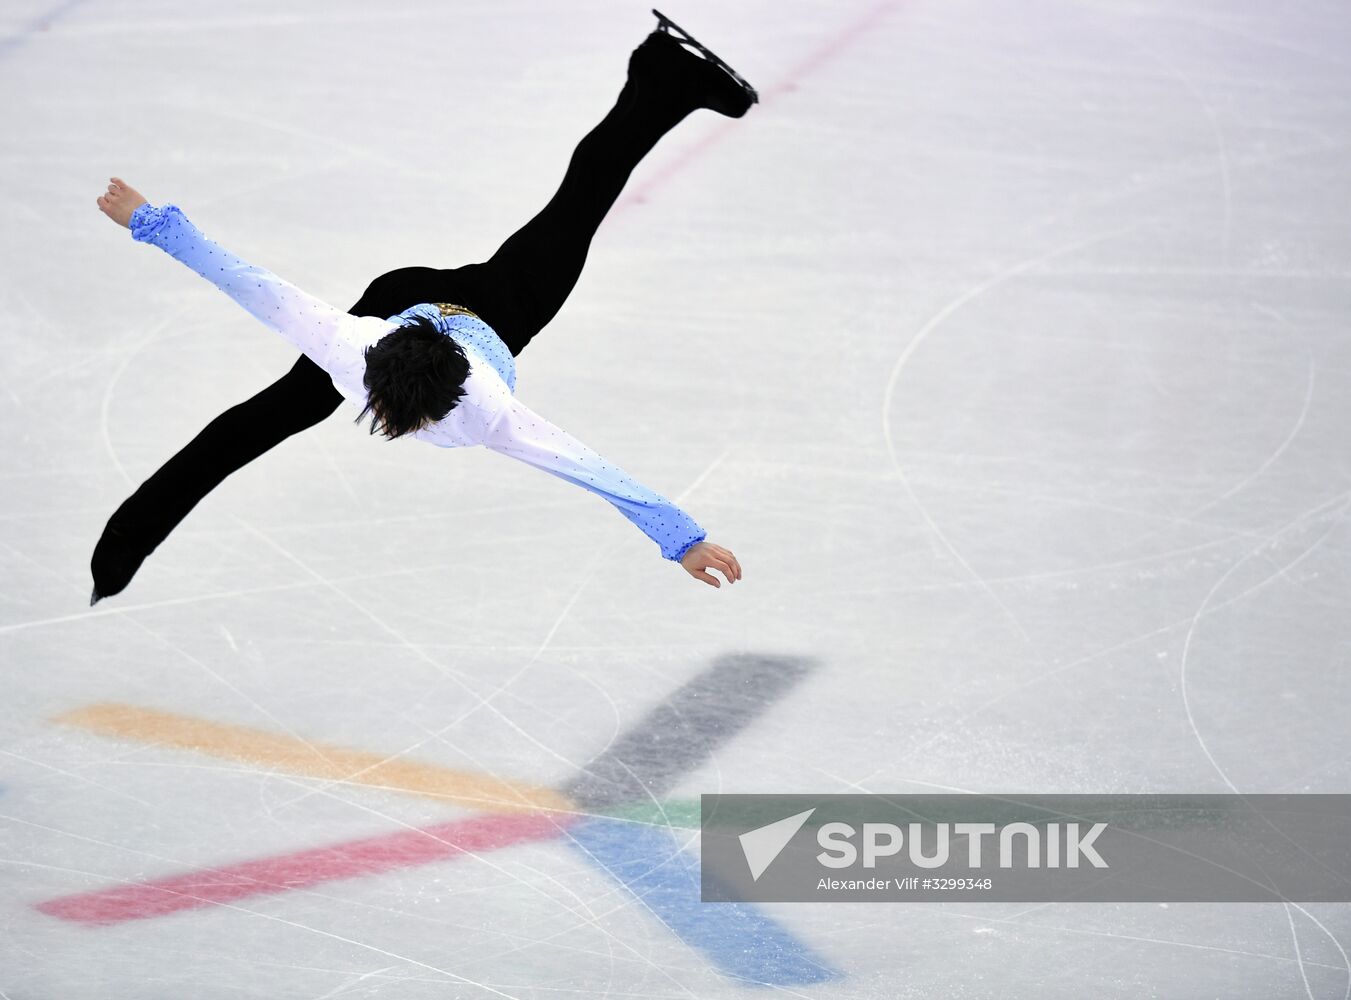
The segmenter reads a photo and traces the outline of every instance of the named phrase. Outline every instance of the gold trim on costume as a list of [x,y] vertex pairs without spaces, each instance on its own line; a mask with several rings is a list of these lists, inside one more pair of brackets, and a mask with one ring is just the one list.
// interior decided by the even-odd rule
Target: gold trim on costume
[[481,320],[479,316],[470,310],[457,304],[440,302],[442,303],[431,303],[440,311],[441,317],[448,317],[458,315],[462,315]]

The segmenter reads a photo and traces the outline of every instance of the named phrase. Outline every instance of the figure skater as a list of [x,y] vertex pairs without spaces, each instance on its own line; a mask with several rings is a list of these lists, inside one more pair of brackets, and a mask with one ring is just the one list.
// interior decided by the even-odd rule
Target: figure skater
[[153,243],[207,279],[303,352],[289,372],[262,392],[220,415],[119,507],[106,526],[92,557],[93,603],[124,590],[143,561],[201,499],[225,478],[281,441],[329,416],[345,398],[360,408],[372,431],[390,439],[409,435],[443,447],[483,445],[590,490],[610,502],[695,578],[719,588],[714,569],[732,584],[741,578],[741,567],[731,551],[705,540],[705,531],[679,507],[643,486],[514,399],[515,357],[558,312],[580,275],[592,237],[636,165],[664,134],[699,107],[739,119],[757,99],[756,91],[728,65],[656,10],[659,25],[630,56],[626,83],[608,115],[578,143],[559,189],[541,212],[505,242],[487,262],[445,270],[415,266],[391,271],[373,281],[347,315],[208,241],[174,205],[154,206],[117,177],[97,200],[100,209],[142,242]]

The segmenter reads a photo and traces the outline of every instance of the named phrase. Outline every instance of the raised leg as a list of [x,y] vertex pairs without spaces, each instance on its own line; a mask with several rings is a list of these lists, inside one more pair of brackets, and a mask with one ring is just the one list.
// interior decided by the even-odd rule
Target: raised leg
[[726,68],[699,55],[665,30],[653,32],[631,56],[627,81],[611,111],[577,145],[558,191],[541,211],[503,244],[475,277],[478,304],[461,302],[481,315],[498,332],[513,354],[519,354],[534,336],[554,317],[577,282],[596,231],[622,190],[634,168],[666,133],[697,108],[710,108],[730,117],[741,117],[755,99],[754,91]]

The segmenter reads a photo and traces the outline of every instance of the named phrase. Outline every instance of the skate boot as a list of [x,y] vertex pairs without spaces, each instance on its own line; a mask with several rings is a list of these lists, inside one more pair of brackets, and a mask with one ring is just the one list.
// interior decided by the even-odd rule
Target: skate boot
[[654,10],[659,25],[632,55],[629,67],[630,79],[661,89],[662,96],[683,100],[696,108],[705,107],[732,118],[741,118],[758,99],[757,91],[723,60],[658,11]]
[[126,588],[143,562],[157,546],[158,542],[151,542],[142,531],[119,519],[120,510],[110,520],[96,545],[91,561],[91,570],[94,582],[90,605],[94,605],[100,600],[117,594]]

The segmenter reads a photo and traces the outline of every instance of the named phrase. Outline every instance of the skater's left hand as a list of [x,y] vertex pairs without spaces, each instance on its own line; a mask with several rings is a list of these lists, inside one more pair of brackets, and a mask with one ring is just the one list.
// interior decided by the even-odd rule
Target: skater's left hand
[[119,178],[113,177],[110,181],[106,192],[98,197],[96,202],[101,211],[119,225],[128,228],[131,216],[139,206],[146,203],[146,198]]
[[693,545],[681,559],[681,565],[690,575],[716,588],[720,588],[721,582],[706,570],[715,569],[722,573],[729,583],[734,583],[741,579],[742,571],[739,562],[731,551],[710,542],[704,541]]

